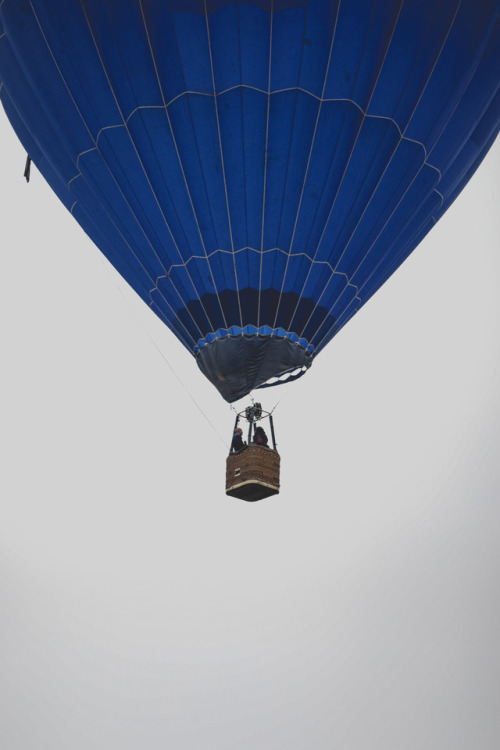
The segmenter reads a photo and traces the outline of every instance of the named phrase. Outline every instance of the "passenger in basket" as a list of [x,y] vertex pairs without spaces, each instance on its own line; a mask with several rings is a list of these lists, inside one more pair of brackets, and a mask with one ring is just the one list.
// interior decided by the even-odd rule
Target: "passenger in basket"
[[256,426],[253,441],[255,444],[263,446],[268,448],[268,439],[266,434],[264,430],[261,426]]
[[236,428],[236,429],[233,435],[231,446],[231,452],[236,453],[241,451],[248,446],[243,440],[242,437],[243,432],[241,428]]

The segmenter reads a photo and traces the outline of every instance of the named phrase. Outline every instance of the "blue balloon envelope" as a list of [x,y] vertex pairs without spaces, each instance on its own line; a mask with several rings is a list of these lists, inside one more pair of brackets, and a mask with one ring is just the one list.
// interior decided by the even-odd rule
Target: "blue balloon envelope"
[[273,379],[281,381],[301,375],[330,340],[390,276],[442,216],[475,171],[499,132],[500,8],[498,0],[273,0],[31,0],[4,0],[0,4],[0,97],[9,119],[33,161],[70,212],[118,271],[196,358],[199,366],[228,402]]

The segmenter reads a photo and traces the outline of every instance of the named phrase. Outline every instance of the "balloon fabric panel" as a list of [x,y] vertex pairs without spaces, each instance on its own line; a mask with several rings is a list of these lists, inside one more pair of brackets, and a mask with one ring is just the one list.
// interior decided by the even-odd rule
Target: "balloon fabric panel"
[[18,136],[47,182],[111,263],[196,358],[201,369],[229,402],[266,383],[297,376],[412,252],[470,179],[499,132],[500,6],[496,0],[387,0],[278,0],[31,0],[4,0],[0,5],[0,99]]

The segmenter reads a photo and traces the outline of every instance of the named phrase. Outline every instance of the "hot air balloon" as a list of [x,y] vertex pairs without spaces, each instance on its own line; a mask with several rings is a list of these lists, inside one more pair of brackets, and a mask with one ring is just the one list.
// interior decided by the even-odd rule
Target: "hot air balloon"
[[0,5],[0,95],[6,113],[31,159],[73,216],[118,271],[195,357],[198,365],[227,401],[236,401],[254,388],[300,377],[326,345],[402,263],[454,201],[491,146],[499,130],[500,4],[495,0],[93,0],[1,0]]

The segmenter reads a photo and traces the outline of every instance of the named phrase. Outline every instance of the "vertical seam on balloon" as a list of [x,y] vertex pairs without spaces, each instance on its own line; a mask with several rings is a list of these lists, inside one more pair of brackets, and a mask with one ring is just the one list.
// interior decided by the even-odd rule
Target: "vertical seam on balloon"
[[228,225],[235,278],[237,299],[240,318],[240,324],[243,328],[243,322],[236,262],[234,254],[234,246],[231,219],[228,196],[224,158],[220,128],[219,116],[214,73],[213,64],[212,48],[209,23],[206,0],[204,0],[206,29],[209,54],[211,75],[214,94],[214,103],[217,127],[220,155],[222,170],[222,176],[224,188]]
[[[201,244],[205,253],[210,274],[222,315],[225,323],[225,318],[217,289],[213,272],[209,262],[207,252],[196,212],[178,148],[164,93],[152,44],[144,13],[142,0],[140,0],[141,15],[155,73],[164,109],[178,161],[194,218],[200,239]],[[190,276],[190,280],[196,293],[201,306],[209,323],[211,322],[203,304],[199,293]],[[175,36],[175,27],[172,18],[172,26]],[[173,200],[171,204],[175,205]],[[170,14],[172,12],[170,7]]]
[[[354,271],[348,278],[352,279],[361,266],[365,261],[377,241],[399,206],[412,186],[414,181],[425,165],[425,161],[420,168],[412,181],[403,194],[377,235]],[[344,290],[337,297],[310,338],[313,340],[327,319],[331,314],[335,306],[339,300]],[[374,269],[359,289],[359,293],[385,259],[389,253],[391,248],[389,248],[382,256]],[[326,332],[316,347],[318,350],[324,339],[329,335],[336,322],[334,322],[327,333]],[[352,299],[340,314],[339,312],[339,318],[344,314],[346,310],[352,302]],[[326,286],[318,300],[318,305],[326,290]]]
[[[338,195],[340,191],[360,134],[365,120],[368,119],[367,112],[377,84],[382,71],[383,65],[388,53],[389,48],[393,38],[402,7],[402,1],[399,6],[398,15],[395,21],[391,32],[391,36],[387,45],[384,57],[370,95],[366,109],[362,109],[363,119],[357,133],[355,141],[352,147],[338,187],[331,206],[313,257],[315,259],[325,233],[327,226],[335,205]],[[372,198],[380,182],[380,178],[370,198]],[[390,159],[397,149],[397,145],[391,155]],[[369,206],[370,200],[364,210]],[[383,118],[389,120],[391,118]],[[387,170],[387,166],[383,173]],[[340,258],[336,265],[338,265]]]
[[[430,148],[429,155],[430,156],[434,150],[438,143],[442,135],[452,116],[455,112],[461,101],[461,100],[456,102],[455,106],[446,123],[446,126],[442,128],[438,138],[435,139],[434,145]],[[480,64],[484,58],[482,54],[480,61],[479,59],[476,64],[473,71],[472,70],[468,78],[467,83],[464,87],[463,93],[466,91]],[[483,54],[485,45],[483,43]],[[496,91],[499,89],[498,85]],[[458,8],[457,11],[458,14]],[[489,36],[488,39],[489,42]],[[462,99],[463,95],[462,93]]]
[[[290,133],[290,140],[288,149],[287,162],[283,190],[280,214],[276,239],[278,243],[279,237],[284,206],[291,152],[294,135],[294,129],[298,103],[300,78],[302,71],[302,66],[304,54],[305,36],[308,16],[309,4],[307,4],[305,9],[299,67],[297,77],[297,83],[292,121]],[[275,328],[278,317],[284,286],[284,280],[289,261],[289,255],[286,262],[285,272],[279,296],[274,319],[272,327]],[[276,255],[273,262],[273,268],[272,277],[274,277]]]
[[433,65],[418,99],[413,108],[412,112],[404,129],[403,134],[407,129],[416,110],[425,92],[434,70],[440,59],[443,50],[453,27],[462,2],[462,0],[458,0],[453,17],[449,26],[445,37]]
[[[150,189],[177,251],[182,260],[181,254],[162,209],[162,208],[150,181],[134,140],[126,122],[124,115],[107,69],[105,65],[92,27],[83,0],[80,0],[81,5],[96,52],[111,93],[122,121],[123,126],[125,129],[135,152],[135,154],[143,172]],[[166,269],[162,261],[151,242],[149,242],[151,248],[159,263],[166,274]],[[146,233],[143,228],[143,232],[146,237]],[[99,135],[103,132],[101,128]],[[142,226],[137,218],[138,223]]]
[[268,147],[269,125],[270,102],[271,96],[271,77],[272,55],[273,28],[274,18],[274,0],[271,0],[271,5],[269,13],[269,22],[270,26],[269,35],[268,79],[267,100],[266,127],[264,157],[264,168],[263,191],[261,222],[261,252],[259,272],[258,302],[257,305],[257,328],[260,328],[261,300],[262,277],[263,265],[264,226],[266,195],[267,171],[267,155]]
[[[154,289],[150,289],[148,292],[151,300],[151,293],[156,289],[171,311],[175,319],[179,320],[179,322],[193,342],[194,347],[196,344],[196,339],[192,336],[179,318],[167,299],[158,287],[154,280],[149,273],[124,236],[117,225],[116,226],[110,217],[110,222],[120,237],[126,247],[127,247],[142,269],[145,275],[154,286]],[[179,298],[185,307],[184,301],[173,281],[168,277],[170,282]],[[72,205],[70,211],[71,215],[79,202],[75,201]],[[200,335],[203,335],[196,322],[190,314],[194,324],[200,333]],[[79,177],[84,177],[80,174],[73,178],[70,182]],[[152,301],[150,304],[154,304],[159,309],[158,304]],[[171,325],[169,325],[169,329],[173,330]],[[107,216],[107,212],[103,209]]]
[[[201,174],[207,200],[207,205],[213,229],[214,235],[216,235],[215,223],[208,197],[208,190],[206,182],[205,175],[203,171],[199,148],[190,104],[189,97],[186,97],[186,104],[189,114],[189,116]],[[194,217],[199,233],[201,243],[208,259],[208,255],[196,212],[185,174],[179,150],[173,132],[173,127],[171,130],[174,144],[188,194]],[[207,262],[218,303],[220,308],[225,327],[227,327],[227,323],[223,307],[220,298],[216,283],[215,276],[212,271],[210,264],[207,259]],[[171,17],[172,27],[177,46],[177,53],[181,75],[185,84],[185,81],[178,41],[176,36],[175,25],[173,18],[173,12],[171,6],[169,6]]]
[[[98,56],[116,105],[122,119],[123,123],[135,152],[138,162],[140,165],[170,236],[181,260],[183,259],[174,237],[155,192],[131,134],[129,129],[125,122],[124,116],[116,95],[96,41],[86,10],[82,5],[86,21]],[[166,275],[167,271],[164,264],[154,248],[146,232],[138,218],[132,212],[144,236]],[[183,305],[187,307],[182,296],[178,291],[171,279],[170,280]],[[196,293],[197,291],[188,271],[187,272],[189,279]],[[201,331],[193,316],[189,313],[197,329]],[[165,302],[170,306],[163,293],[158,289]],[[131,209],[130,205],[122,193],[127,204]],[[209,319],[203,307],[203,309],[209,323]],[[157,288],[157,282],[158,276],[156,282],[153,282]],[[100,135],[103,129],[100,130]]]
[[[151,302],[150,304],[154,304],[157,308],[161,310],[157,302],[153,300],[152,295],[155,290],[159,292],[160,297],[164,300],[169,309],[171,310],[174,320],[177,320],[184,329],[193,343],[193,348],[196,344],[196,340],[188,330],[168,300],[158,286],[158,281],[162,278],[167,278],[184,307],[187,311],[196,328],[197,328],[201,335],[203,335],[199,326],[191,313],[187,307],[182,296],[173,281],[170,277],[158,277],[154,283],[154,288],[148,291]],[[173,325],[170,323],[169,327],[173,332]]]
[[78,107],[75,100],[63,75],[60,67],[56,60],[55,56],[43,29],[39,18],[33,6],[32,0],[30,0],[30,5],[33,15],[46,46],[62,81],[67,91],[68,95],[71,99],[80,118],[90,138],[95,147],[95,140],[88,125]]
[[[327,63],[325,68],[325,72],[320,101],[317,114],[306,166],[302,183],[301,191],[289,246],[289,257],[292,249],[306,184],[310,164],[323,103],[323,98],[327,83],[331,60],[336,33],[341,4],[341,0],[338,0],[337,11],[335,20]],[[289,258],[286,264],[281,287],[279,300],[275,320],[276,320],[283,291],[289,263]]]
[[[404,139],[400,139],[393,151],[386,165],[373,190],[369,200],[359,218],[341,254],[336,263],[332,268],[332,275],[335,273],[339,273],[337,270],[339,264],[353,238],[355,233],[375,194],[381,182],[391,163],[393,157],[398,147]],[[426,162],[424,159],[414,179],[418,176],[422,168],[426,165],[440,174],[439,170]],[[331,276],[326,282],[322,292],[318,300],[318,306],[328,286],[331,279]],[[335,306],[345,290],[342,290],[339,294],[334,303]],[[304,331],[309,323],[312,316],[311,313],[304,326]],[[367,257],[369,250],[358,265],[357,270]],[[313,263],[316,262],[317,251],[313,256]],[[303,293],[307,280],[307,278],[300,293]],[[349,281],[350,277],[343,273]],[[409,187],[414,183],[412,182]],[[353,272],[352,277],[355,272]]]
[[[332,214],[338,196],[340,192],[354,152],[364,123],[366,119],[366,115],[363,109],[363,116],[359,126],[346,163],[338,185],[320,237],[313,256],[313,260],[315,260],[330,218]],[[399,20],[403,2],[401,0],[399,4],[397,15],[394,21],[389,39],[386,45],[384,56],[374,83],[373,84],[366,108],[367,111],[374,94],[385,61]],[[351,90],[354,91],[362,64],[364,54],[371,31],[373,20],[373,15],[372,15],[365,39],[363,50],[354,82]],[[311,272],[312,265],[309,270],[300,293],[299,297],[302,296]],[[323,291],[317,301],[318,305],[329,284],[332,276],[326,282],[324,286]],[[312,311],[302,329],[303,334],[310,321],[314,311]],[[335,271],[345,251],[345,248],[334,269]],[[292,321],[296,314],[298,307],[298,302],[292,317]],[[376,187],[365,209],[365,212],[376,190]],[[333,157],[330,163],[329,174],[333,164]],[[346,115],[344,115],[344,119],[342,124],[341,131],[345,123]],[[345,292],[344,288],[337,299]],[[340,133],[337,142],[337,147],[340,139]],[[376,13],[376,5],[373,12]]]
[[[414,60],[412,67],[407,78],[406,82],[394,107],[394,112],[396,112],[406,91],[413,74],[416,69],[421,55],[435,22],[435,19],[439,9],[439,4],[436,4],[434,14],[430,21],[426,35],[422,42],[417,55]],[[401,138],[404,135],[404,131],[408,125],[415,111],[416,107],[415,106],[407,119],[406,125],[403,127],[399,127]],[[427,152],[423,143],[422,145],[425,153],[425,157],[427,160]],[[435,66],[435,65],[431,68],[431,73]],[[462,0],[458,0],[460,4]]]
[[[90,130],[68,86],[45,34],[40,21],[33,6],[33,4],[30,0],[31,9],[43,39],[51,56],[53,62],[68,93],[68,95],[72,101],[79,116],[90,137],[94,144],[93,148],[85,150],[78,155],[74,166],[79,167],[79,161],[82,156],[95,150],[100,153]],[[131,249],[113,220],[105,208],[101,206],[108,217],[110,222],[122,237],[129,248]],[[134,256],[143,269],[147,277],[154,283],[152,278],[135,253],[131,251]],[[82,176],[80,171],[79,175],[75,175],[69,182],[68,185],[77,177]],[[116,183],[110,169],[106,166],[111,176]],[[128,206],[128,203],[123,195],[123,197]],[[106,164],[104,160],[102,161]],[[120,189],[117,184],[118,189]]]
[[174,319],[184,328],[193,344],[189,343],[183,334],[178,332],[163,311],[154,301],[150,301],[148,305],[149,309],[156,315],[162,319],[165,325],[166,325],[176,338],[180,338],[182,342],[194,357],[194,350],[196,346],[196,342],[180,320],[174,313]]
[[[91,140],[95,142],[89,127],[84,118],[73,96],[63,75],[60,67],[56,60],[54,53],[43,30],[40,20],[30,0],[31,9],[41,34],[55,66],[71,100]],[[78,155],[76,165],[78,169],[78,163],[81,156],[94,150],[99,153],[108,171],[123,199],[142,232],[147,242],[151,244],[145,234],[140,223],[131,208],[127,200],[102,155],[95,144],[93,148],[85,151]],[[104,206],[100,204],[102,209],[111,223],[143,270],[147,278],[154,284],[154,280],[146,269],[142,262],[133,250],[116,224]]]
[[[182,296],[168,273],[164,276],[159,277],[155,280],[148,271],[139,256],[137,255],[119,227],[113,220],[106,209],[100,204],[102,209],[106,215],[123,242],[137,262],[154,288],[149,290],[149,296],[155,288],[166,304],[170,309],[176,318],[177,314],[172,307],[162,291],[158,288],[158,279],[167,277],[177,295],[188,312],[195,326],[201,335],[203,334],[196,321],[189,310]],[[181,321],[181,325],[185,328],[186,332],[192,340],[195,346],[196,340],[189,332]],[[69,184],[78,177],[84,177],[80,174],[71,179]]]
[[[350,277],[352,279],[365,261],[383,231],[406,195],[425,166],[428,166],[436,170],[440,176],[440,171],[435,167],[427,163],[427,155],[426,158],[402,196],[382,227],[377,236],[373,241],[363,257]],[[439,60],[457,16],[461,1],[459,0],[452,19],[440,49],[432,67],[419,97],[408,120],[406,130],[426,89],[435,68]],[[373,270],[360,288],[360,292],[366,285],[380,265],[385,259],[390,251],[389,249],[381,258]],[[340,297],[337,297],[326,316],[311,337],[311,341],[317,334]],[[331,331],[333,325],[326,334],[321,339],[317,346],[318,349]],[[447,126],[451,118],[451,114],[442,129],[441,134]],[[401,140],[405,137],[403,132]],[[339,266],[337,262],[335,269]]]
[[[108,218],[111,224],[133,256],[142,269],[145,275],[149,280],[150,282],[154,284],[154,279],[144,265],[141,260],[136,254],[117,225],[113,220],[102,204],[99,204],[102,209]],[[77,174],[69,181],[68,186],[75,180],[80,177],[87,183],[81,173]],[[81,154],[83,155],[96,149],[92,149]],[[72,210],[78,201],[75,201],[71,209]]]
[[[377,241],[413,184],[416,178],[425,166],[429,166],[424,162],[403,195],[398,202],[382,227],[376,238],[374,239],[363,258],[349,278],[353,278],[367,258]],[[380,257],[375,267],[359,288],[359,294],[364,288],[383,262],[384,262],[391,250],[391,245],[388,250]],[[313,340],[328,317],[331,313],[335,305],[340,297],[337,298],[309,340]],[[335,323],[334,323],[329,330],[315,346],[318,351],[323,342],[328,336]],[[345,313],[352,300],[345,309],[340,313],[339,317]],[[438,192],[434,187],[432,192]]]
[[[428,156],[427,151],[424,144],[414,140],[405,138],[404,131],[398,128],[400,133],[400,138],[394,149],[384,170],[376,185],[368,202],[355,227],[341,256],[335,266],[335,270],[336,269],[344,254],[346,249],[352,238],[358,226],[378,188],[392,160],[392,158],[396,152],[400,144],[404,141],[410,142],[414,142],[421,145],[424,151],[424,161],[421,166],[419,170],[415,176],[416,177],[425,164],[434,169],[438,172],[440,178],[441,178],[441,174],[439,170],[432,165],[428,164],[427,160]],[[409,118],[407,123],[407,127],[415,111],[429,81],[433,71],[436,65],[454,21],[456,14],[458,10],[458,5],[456,10],[455,15],[449,28],[440,50],[428,76],[425,84],[421,94]],[[326,229],[326,223],[325,228],[318,244],[318,249],[325,231]],[[432,26],[432,22],[428,32],[429,34]],[[409,77],[407,83],[403,90],[403,92],[408,84]],[[410,73],[411,77],[414,67]],[[424,45],[426,40],[425,39],[423,43]]]
[[[174,319],[180,323],[193,343],[193,349],[196,345],[196,339],[188,330],[168,300],[158,286],[158,282],[162,279],[166,278],[172,286],[174,290],[195,326],[199,332],[201,337],[204,335],[195,319],[191,313],[182,296],[170,276],[163,276],[157,278],[153,288],[149,290],[150,301],[150,306],[154,305],[157,309],[161,311],[161,309],[157,302],[153,300],[152,294],[157,291],[162,299],[164,300],[171,311]],[[171,322],[169,327],[174,333],[174,329]],[[167,321],[168,319],[162,311],[162,313]]]
[[[248,204],[247,181],[247,171],[245,145],[245,129],[244,106],[244,93],[242,85],[242,47],[241,34],[240,3],[237,3],[237,10],[238,50],[239,74],[240,86],[235,88],[239,88],[240,102],[241,129],[242,139],[241,147],[242,153],[243,175],[244,214],[245,216],[245,236],[247,247],[249,242],[248,219]],[[251,273],[249,259],[247,254],[246,265],[248,286],[250,286],[250,281]]]
[[[104,74],[108,83],[110,91],[114,99],[117,108],[139,163],[164,222],[181,260],[183,260],[178,246],[164,214],[163,210],[149,178],[131,133],[127,125],[117,96],[114,90],[107,70],[104,64],[92,27],[82,0],[80,0],[82,9]],[[152,251],[166,275],[167,271],[140,221],[133,211],[121,188],[119,188],[121,194],[135,219]],[[195,291],[199,297],[195,286],[190,276],[189,272],[187,272],[190,281]],[[190,315],[197,328],[202,332],[190,312]],[[187,307],[182,296],[176,291],[183,304]],[[202,304],[202,308],[208,322],[210,321]],[[161,297],[165,296],[160,291]],[[168,302],[165,297],[165,301],[169,304]]]
[[[37,24],[54,64],[79,116],[91,139],[94,143],[94,147],[81,152],[77,157],[75,165],[79,169],[79,161],[82,156],[95,150],[100,153],[90,130],[68,86],[61,69],[57,62],[54,54],[50,46],[32,2],[30,0],[30,4],[32,12]],[[142,267],[147,277],[154,283],[153,279],[137,256],[132,250],[115,223],[105,208],[101,204],[101,207],[108,217],[110,222],[123,239],[125,243],[132,253],[134,257]],[[69,182],[68,185],[77,177],[82,176],[80,171],[79,175],[75,175]],[[112,173],[106,165],[111,176],[114,180]],[[128,203],[123,195],[123,197],[128,206]]]
[[328,59],[325,71],[325,75],[322,88],[322,93],[319,102],[320,102],[316,119],[314,130],[311,141],[308,158],[304,175],[299,202],[295,219],[294,226],[290,243],[289,251],[291,251],[293,244],[295,234],[299,215],[306,183],[315,139],[322,107],[325,101],[323,97],[326,87],[335,38],[340,10],[340,7],[342,0],[339,0],[338,2],[334,28],[333,30]]

